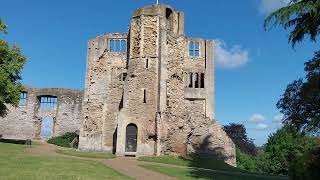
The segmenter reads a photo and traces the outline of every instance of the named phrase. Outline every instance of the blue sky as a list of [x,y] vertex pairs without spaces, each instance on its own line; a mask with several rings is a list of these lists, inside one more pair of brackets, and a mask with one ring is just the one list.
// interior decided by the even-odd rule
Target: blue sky
[[[281,116],[276,108],[275,104],[285,89],[287,84],[304,75],[303,63],[312,57],[317,45],[306,40],[294,49],[288,44],[286,31],[281,28],[266,32],[262,27],[264,16],[274,9],[283,6],[288,0],[247,0],[243,1],[227,0],[160,0],[160,3],[166,3],[181,11],[185,12],[185,30],[187,36],[199,37],[217,40],[215,96],[216,108],[216,118],[222,125],[230,123],[244,123],[247,128],[249,137],[255,139],[255,143],[259,145],[265,143],[268,135],[280,126],[278,121]],[[157,0],[79,0],[75,1],[57,0],[12,0],[1,2],[1,9],[0,16],[8,25],[9,34],[0,36],[12,43],[17,43],[28,58],[23,74],[23,83],[36,87],[58,87],[82,89],[84,85],[86,52],[87,41],[100,34],[112,32],[127,32],[132,11],[140,7],[153,4]]]

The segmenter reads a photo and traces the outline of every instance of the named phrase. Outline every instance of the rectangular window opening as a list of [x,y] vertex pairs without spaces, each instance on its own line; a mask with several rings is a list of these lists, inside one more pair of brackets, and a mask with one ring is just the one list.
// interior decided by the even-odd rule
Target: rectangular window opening
[[40,109],[43,110],[56,110],[57,108],[57,97],[53,96],[41,96],[40,99]]
[[199,74],[197,73],[195,73],[195,88],[199,88]]
[[204,75],[205,77],[204,73],[201,73],[201,81],[200,88],[204,88]]
[[147,58],[146,60],[146,67],[148,70],[149,67],[149,63]]
[[111,39],[109,42],[110,53],[111,52],[127,52],[127,43],[125,39]]
[[200,43],[198,42],[190,41],[189,44],[189,56],[194,57],[199,57],[200,55]]
[[20,96],[19,105],[20,106],[26,106],[27,102],[27,98],[28,94],[27,92],[21,92]]
[[146,103],[146,89],[144,89],[143,92],[143,97],[144,95],[143,99],[143,103]]
[[193,86],[193,73],[189,73],[189,86],[187,87],[192,88]]

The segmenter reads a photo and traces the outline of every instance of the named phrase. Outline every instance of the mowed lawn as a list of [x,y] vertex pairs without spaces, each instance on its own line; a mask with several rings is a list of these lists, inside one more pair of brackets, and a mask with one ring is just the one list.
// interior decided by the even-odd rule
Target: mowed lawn
[[58,154],[62,154],[70,156],[82,157],[87,158],[91,158],[106,159],[110,159],[115,158],[115,155],[111,154],[112,153],[98,152],[86,152],[78,151],[74,149],[68,148],[61,148],[56,150],[56,151]]
[[112,179],[132,179],[121,174],[106,166],[97,162],[77,159],[59,157],[39,156],[35,156],[24,153],[24,149],[28,147],[24,145],[9,144],[5,143],[0,143],[0,179],[7,179],[40,180],[70,180],[89,180]]
[[[154,162],[179,166],[180,167],[167,166],[159,164],[142,165],[144,168],[174,177],[185,180],[194,179],[201,179],[205,180],[209,179],[226,180],[288,180],[288,177],[284,176],[272,176],[254,173],[249,173],[237,168],[230,166],[222,161],[216,160],[216,159],[204,156],[195,156],[187,158],[176,156],[157,156],[159,157],[152,156],[147,157],[139,157],[138,160],[143,161]],[[196,166],[198,168],[192,168]]]

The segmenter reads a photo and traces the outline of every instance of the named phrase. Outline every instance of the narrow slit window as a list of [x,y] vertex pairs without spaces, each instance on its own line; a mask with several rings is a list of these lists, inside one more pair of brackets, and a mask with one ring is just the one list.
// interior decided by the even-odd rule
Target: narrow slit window
[[195,88],[199,88],[199,74],[197,73],[195,73]]
[[109,42],[109,46],[110,52],[126,52],[127,50],[127,43],[125,39],[111,39]]
[[147,58],[146,60],[146,67],[148,70],[149,66],[149,62]]
[[43,110],[56,110],[57,108],[57,97],[53,96],[41,96],[40,99],[40,109]]
[[190,41],[189,44],[189,56],[194,57],[199,57],[200,55],[200,43],[198,42]]
[[144,89],[143,92],[143,103],[146,103],[146,89]]
[[201,73],[201,77],[200,88],[204,88],[204,80],[205,76],[204,73]]
[[21,92],[20,96],[19,105],[20,106],[26,106],[27,102],[28,93],[26,92]]
[[189,88],[192,88],[193,86],[193,73],[189,73]]

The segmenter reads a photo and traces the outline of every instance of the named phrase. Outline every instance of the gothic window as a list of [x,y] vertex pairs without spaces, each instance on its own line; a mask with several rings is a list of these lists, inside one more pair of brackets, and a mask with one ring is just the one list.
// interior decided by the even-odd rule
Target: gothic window
[[26,106],[27,102],[27,98],[28,94],[27,92],[21,92],[20,96],[19,105],[20,106]]
[[40,109],[43,110],[56,110],[57,108],[57,97],[53,96],[41,96],[40,99]]
[[189,44],[189,56],[194,57],[199,57],[200,55],[200,46],[199,42],[190,41]]
[[127,50],[127,43],[125,39],[111,39],[109,42],[110,53],[111,52],[126,52]]

